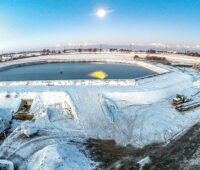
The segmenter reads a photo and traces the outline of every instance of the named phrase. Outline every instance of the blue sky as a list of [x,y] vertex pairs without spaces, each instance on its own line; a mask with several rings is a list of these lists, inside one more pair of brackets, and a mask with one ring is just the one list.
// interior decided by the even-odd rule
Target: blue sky
[[[79,43],[99,43],[101,42],[113,44],[128,44],[132,43],[139,44],[182,44],[186,44],[191,46],[200,44],[200,0],[0,0],[0,49],[13,48],[20,48],[35,47],[49,45]],[[90,15],[100,8],[103,8],[107,10],[114,10],[114,12],[110,13],[104,18],[98,18],[96,15]]]

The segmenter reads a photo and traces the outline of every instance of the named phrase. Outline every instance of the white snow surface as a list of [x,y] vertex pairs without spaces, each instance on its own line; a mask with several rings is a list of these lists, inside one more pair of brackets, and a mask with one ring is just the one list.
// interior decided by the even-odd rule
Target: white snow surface
[[44,170],[42,169],[48,170],[52,170],[56,169],[63,170],[82,170],[91,169],[90,162],[85,157],[79,150],[76,146],[68,144],[56,144],[54,145],[50,145],[45,147],[32,155],[29,160],[27,164],[27,169],[38,169]]
[[200,88],[200,80],[199,80],[195,82],[194,81],[193,86],[196,88]]
[[140,164],[140,170],[142,170],[144,165],[148,164],[148,162],[149,164],[151,160],[150,160],[149,156],[148,156],[144,158],[137,163]]
[[[2,165],[4,168],[4,169],[9,170],[14,170],[14,166],[12,162],[7,160],[4,160],[0,159],[1,170],[2,168],[3,170]],[[5,168],[5,167],[6,167],[7,168]]]
[[16,164],[22,169],[27,168],[31,170],[38,169],[68,169],[92,169],[91,162],[80,146],[72,142],[73,141],[80,143],[89,138],[113,139],[120,144],[131,144],[137,147],[141,147],[156,142],[167,142],[174,136],[189,128],[200,120],[199,108],[183,113],[177,112],[171,104],[171,100],[178,93],[191,96],[200,90],[193,85],[194,78],[188,73],[183,73],[179,70],[166,66],[161,66],[170,70],[170,72],[165,74],[154,77],[138,80],[135,85],[126,84],[128,86],[111,85],[83,85],[77,86],[73,85],[67,86],[37,86],[32,85],[26,86],[1,86],[0,91],[0,106],[1,110],[17,111],[22,99],[34,99],[31,109],[31,113],[35,114],[36,119],[34,122],[26,121],[20,124],[9,136],[0,147],[0,157],[13,161]]
[[4,109],[0,108],[0,134],[5,130],[10,127],[10,122],[12,118],[12,114],[10,109]]

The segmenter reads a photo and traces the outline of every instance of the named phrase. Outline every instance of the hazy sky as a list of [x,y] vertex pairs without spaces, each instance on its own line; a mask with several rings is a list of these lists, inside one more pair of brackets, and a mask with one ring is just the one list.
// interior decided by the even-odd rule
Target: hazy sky
[[[196,45],[200,44],[200,0],[0,0],[0,49],[34,47],[45,45],[67,44],[76,43],[97,43],[101,42],[115,44],[135,43],[138,44],[179,44]],[[99,18],[92,14],[100,8],[113,11],[103,18]]]

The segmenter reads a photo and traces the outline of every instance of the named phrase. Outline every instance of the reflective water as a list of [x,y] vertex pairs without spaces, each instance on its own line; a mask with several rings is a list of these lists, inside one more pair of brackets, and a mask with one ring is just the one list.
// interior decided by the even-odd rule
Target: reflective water
[[0,81],[16,81],[37,80],[65,80],[86,79],[96,79],[98,78],[91,77],[92,73],[101,71],[107,75],[106,79],[132,79],[146,76],[156,74],[156,73],[150,70],[140,66],[135,65],[113,64],[101,63],[103,64],[97,63],[50,63],[46,64],[39,64],[13,68],[2,71],[0,71]]

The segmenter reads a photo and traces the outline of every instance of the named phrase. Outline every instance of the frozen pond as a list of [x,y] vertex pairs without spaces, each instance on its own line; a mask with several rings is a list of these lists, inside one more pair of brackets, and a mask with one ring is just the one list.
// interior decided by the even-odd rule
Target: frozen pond
[[156,73],[151,70],[148,69],[141,66],[135,65],[116,64],[104,63],[87,63],[78,62],[74,63],[50,63],[30,65],[23,66],[7,69],[0,71],[0,81],[16,81],[39,80],[71,80],[92,79],[96,79],[100,78],[98,76],[103,79],[133,79],[151,75],[156,74]]

